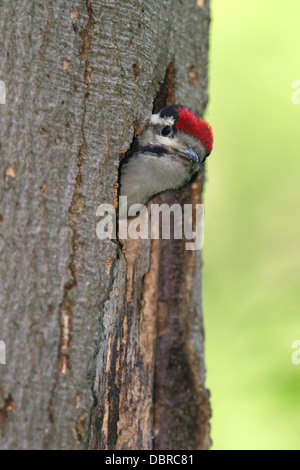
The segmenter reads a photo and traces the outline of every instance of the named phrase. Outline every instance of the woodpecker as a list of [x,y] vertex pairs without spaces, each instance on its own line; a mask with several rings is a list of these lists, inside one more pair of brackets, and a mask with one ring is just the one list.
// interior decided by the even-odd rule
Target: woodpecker
[[164,108],[157,114],[153,114],[148,125],[140,135],[136,137],[131,148],[122,163],[120,175],[120,196],[127,196],[127,203],[129,208],[132,204],[141,204],[146,205],[153,196],[166,190],[182,188],[200,168],[207,156],[211,153],[213,144],[213,134],[209,124],[197,116],[189,109],[180,105],[172,105]]

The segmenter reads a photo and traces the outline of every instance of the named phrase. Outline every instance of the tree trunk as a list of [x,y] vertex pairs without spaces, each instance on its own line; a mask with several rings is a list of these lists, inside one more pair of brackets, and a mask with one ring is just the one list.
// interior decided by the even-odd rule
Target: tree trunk
[[[0,79],[6,83],[6,104],[0,104],[0,148],[2,175],[0,182],[0,307],[1,311],[0,336],[6,347],[6,365],[0,365],[0,432],[2,449],[205,449],[209,447],[209,399],[204,384],[203,336],[201,298],[201,253],[184,250],[185,240],[141,240],[99,241],[96,235],[96,208],[101,202],[117,204],[119,162],[137,133],[143,128],[153,111],[172,102],[182,103],[201,114],[207,104],[207,67],[209,16],[208,0],[159,0],[128,0],[20,1],[0,0]],[[200,202],[203,174],[183,190],[160,195],[158,201]]]

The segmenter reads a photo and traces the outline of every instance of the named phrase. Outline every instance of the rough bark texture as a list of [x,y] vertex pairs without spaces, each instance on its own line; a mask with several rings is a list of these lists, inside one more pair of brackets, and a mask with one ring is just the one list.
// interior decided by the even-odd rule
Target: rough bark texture
[[[103,202],[116,204],[119,160],[131,144],[134,134],[143,128],[153,109],[170,102],[181,102],[201,114],[207,104],[207,66],[209,15],[209,2],[188,0],[129,0],[19,1],[0,0],[0,79],[6,83],[6,105],[0,105],[0,151],[1,165],[0,194],[0,339],[6,343],[6,365],[0,365],[0,445],[2,449],[160,449],[196,449],[209,447],[209,400],[204,384],[203,338],[201,300],[201,254],[184,251],[184,241],[99,241],[96,236],[96,207]],[[202,183],[200,177],[183,191],[159,196],[164,201],[198,202]]]

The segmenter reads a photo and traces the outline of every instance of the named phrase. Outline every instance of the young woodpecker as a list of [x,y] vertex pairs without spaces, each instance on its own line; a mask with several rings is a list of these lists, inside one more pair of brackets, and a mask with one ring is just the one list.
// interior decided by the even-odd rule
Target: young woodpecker
[[120,196],[127,196],[128,208],[133,204],[142,204],[146,205],[150,198],[163,191],[171,189],[178,189],[188,182],[198,170],[212,150],[213,136],[210,125],[187,108],[179,105],[172,105],[162,109],[158,114],[153,114],[147,127],[135,140],[131,149],[126,156],[121,167]]

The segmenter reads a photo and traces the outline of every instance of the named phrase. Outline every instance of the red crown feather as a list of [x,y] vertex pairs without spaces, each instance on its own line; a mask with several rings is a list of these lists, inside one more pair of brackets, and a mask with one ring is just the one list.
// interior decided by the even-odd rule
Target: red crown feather
[[193,136],[200,140],[205,147],[209,155],[211,153],[213,145],[213,135],[211,127],[208,123],[195,115],[192,111],[187,108],[178,106],[177,111],[178,118],[176,121],[176,129],[180,130]]

